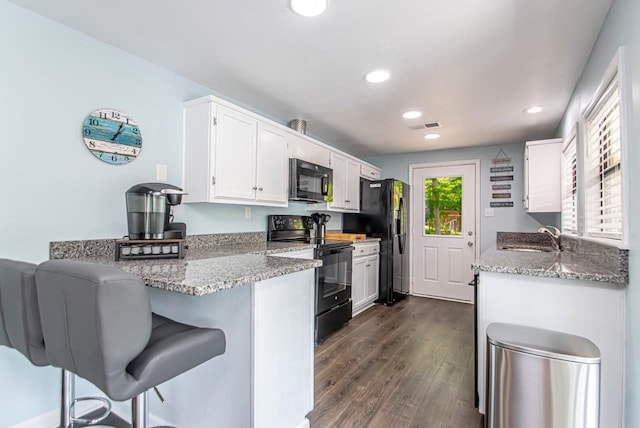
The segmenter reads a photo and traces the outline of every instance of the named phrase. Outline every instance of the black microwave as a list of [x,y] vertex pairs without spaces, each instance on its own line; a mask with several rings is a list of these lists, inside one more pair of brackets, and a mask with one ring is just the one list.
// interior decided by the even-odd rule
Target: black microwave
[[289,163],[290,168],[289,181],[289,200],[293,201],[314,202],[326,202],[332,200],[333,176],[333,172],[331,169],[309,162],[300,159],[290,158]]

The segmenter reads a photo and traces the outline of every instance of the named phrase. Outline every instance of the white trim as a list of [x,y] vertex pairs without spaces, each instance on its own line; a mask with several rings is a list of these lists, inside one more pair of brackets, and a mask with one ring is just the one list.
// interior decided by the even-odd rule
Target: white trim
[[[417,169],[439,167],[474,165],[475,169],[475,235],[474,262],[479,261],[481,242],[481,237],[480,220],[481,216],[480,209],[480,171],[481,163],[480,159],[464,160],[415,164],[410,164],[408,168],[408,179],[411,186],[414,178],[414,171]],[[414,217],[411,210],[409,214],[409,227],[411,239],[410,248],[410,287],[409,294],[414,295],[413,289],[414,285],[414,252],[415,248],[414,229]]]
[[[583,191],[579,206],[580,212],[578,216],[578,237],[615,246],[622,249],[629,249],[629,201],[630,196],[628,139],[627,123],[628,115],[628,90],[625,63],[624,47],[620,45],[602,76],[599,84],[590,101],[582,111],[580,117],[580,131],[578,135],[578,148],[582,148],[582,153],[577,153],[581,160],[578,170],[580,182]],[[587,117],[591,114],[613,78],[617,73],[620,116],[620,135],[622,198],[622,239],[609,239],[605,237],[596,237],[587,235],[587,214],[586,210],[587,190],[586,183],[587,178],[586,169],[588,134],[586,128]]]
[[[59,427],[60,421],[60,407],[43,414],[35,417],[26,421],[14,425],[9,428],[55,428]],[[76,408],[77,414],[86,414],[96,410],[102,407],[102,405],[93,401],[82,401],[77,403]]]

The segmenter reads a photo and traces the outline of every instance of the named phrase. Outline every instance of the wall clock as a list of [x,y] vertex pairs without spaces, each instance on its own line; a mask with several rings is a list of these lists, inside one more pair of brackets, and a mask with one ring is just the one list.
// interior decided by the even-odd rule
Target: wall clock
[[83,139],[86,146],[94,156],[103,161],[112,164],[126,164],[135,159],[139,154],[142,147],[142,138],[137,123],[125,114],[116,110],[110,109],[100,109],[93,112],[85,118],[83,125]]

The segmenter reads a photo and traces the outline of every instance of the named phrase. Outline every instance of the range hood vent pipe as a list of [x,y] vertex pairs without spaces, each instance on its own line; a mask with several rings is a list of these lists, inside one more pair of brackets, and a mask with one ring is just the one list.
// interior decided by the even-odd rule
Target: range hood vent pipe
[[287,125],[288,127],[297,131],[301,133],[302,134],[306,134],[306,129],[307,123],[305,120],[299,119],[294,119],[290,121],[289,121]]

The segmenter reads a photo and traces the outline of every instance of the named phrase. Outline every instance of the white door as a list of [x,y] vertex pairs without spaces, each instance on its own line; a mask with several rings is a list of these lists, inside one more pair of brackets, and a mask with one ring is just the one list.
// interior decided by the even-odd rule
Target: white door
[[256,201],[287,204],[288,196],[288,160],[286,136],[284,132],[264,124],[258,124],[258,131],[257,154],[256,193]]
[[365,293],[367,301],[372,301],[378,299],[379,273],[379,256],[375,255],[367,258],[365,267],[366,269],[366,286]]
[[473,288],[467,284],[474,278],[471,266],[475,259],[477,243],[476,226],[476,194],[477,190],[476,183],[479,164],[476,160],[458,163],[434,164],[411,166],[412,176],[412,204],[411,215],[413,250],[413,283],[412,294],[423,296],[473,302]]

